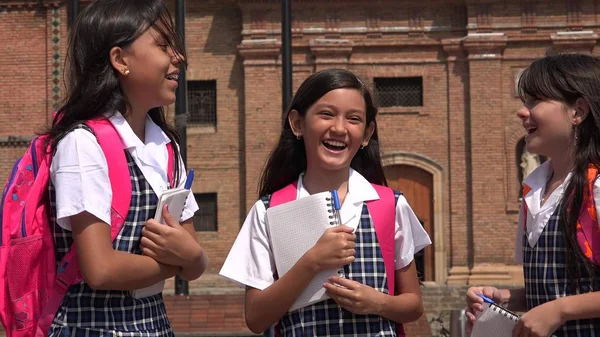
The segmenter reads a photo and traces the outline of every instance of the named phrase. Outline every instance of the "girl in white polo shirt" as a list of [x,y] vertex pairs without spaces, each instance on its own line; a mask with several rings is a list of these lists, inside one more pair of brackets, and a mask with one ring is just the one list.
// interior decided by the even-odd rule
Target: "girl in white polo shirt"
[[[196,240],[192,218],[198,207],[193,198],[188,198],[180,223],[174,222],[165,212],[166,226],[153,220],[159,196],[169,187],[167,143],[174,143],[174,186],[182,186],[185,182],[185,169],[176,145],[177,135],[166,123],[162,107],[174,103],[177,75],[185,59],[181,41],[174,32],[172,20],[162,0],[141,1],[107,0],[91,2],[79,15],[70,32],[68,60],[69,87],[65,105],[59,109],[49,132],[52,150],[50,195],[57,261],[61,260],[74,242],[78,252],[79,264],[84,280],[70,287],[57,312],[49,332],[49,336],[93,337],[98,336],[173,336],[161,293],[138,298],[131,295],[131,291],[153,285],[178,273],[183,279],[192,280],[198,278],[206,268],[206,255]],[[124,224],[115,241],[111,243],[111,200],[120,196],[113,195],[105,156],[92,130],[85,125],[86,121],[107,118],[120,136],[123,146],[112,151],[123,151],[128,164],[132,190],[130,206]]]
[[[282,336],[391,336],[403,335],[402,323],[414,321],[422,315],[423,308],[415,265],[413,255],[431,242],[404,197],[397,192],[393,194],[390,205],[395,211],[395,223],[390,224],[395,241],[393,270],[396,292],[391,295],[381,250],[366,202],[380,198],[373,184],[386,185],[380,160],[376,121],[377,110],[368,89],[354,74],[346,70],[330,69],[313,74],[300,86],[287,113],[278,143],[269,158],[260,182],[261,199],[254,204],[221,270],[221,274],[246,286],[246,323],[253,332],[259,333],[273,328],[275,335]],[[342,201],[341,220],[344,225],[327,230],[316,244],[284,275],[277,277],[273,262],[273,254],[267,234],[265,215],[271,195],[293,183],[297,183],[297,198],[325,191],[337,190]],[[347,271],[345,279],[334,275],[324,287],[332,298],[289,312],[289,308],[319,270],[342,267]]]
[[514,337],[571,336],[588,337],[600,335],[600,235],[597,216],[600,209],[600,182],[597,177],[600,161],[600,59],[589,55],[567,54],[545,57],[532,63],[523,73],[518,84],[520,95],[524,105],[517,113],[527,133],[527,151],[550,158],[524,179],[523,200],[516,243],[516,262],[523,265],[525,287],[518,289],[498,289],[494,287],[473,287],[468,290],[467,301],[470,309],[467,315],[473,323],[476,313],[482,310],[482,299],[475,295],[481,293],[512,310],[525,312],[513,332]]

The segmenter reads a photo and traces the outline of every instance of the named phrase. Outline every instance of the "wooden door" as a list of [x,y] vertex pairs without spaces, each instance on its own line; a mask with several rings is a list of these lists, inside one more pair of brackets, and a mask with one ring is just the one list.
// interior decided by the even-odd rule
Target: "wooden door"
[[[433,242],[434,242],[433,203],[433,175],[426,171],[414,166],[406,165],[393,165],[384,167],[385,176],[390,187],[403,193],[409,204],[421,222]],[[421,281],[435,281],[434,269],[434,253],[432,245],[431,245],[415,255],[415,260]]]

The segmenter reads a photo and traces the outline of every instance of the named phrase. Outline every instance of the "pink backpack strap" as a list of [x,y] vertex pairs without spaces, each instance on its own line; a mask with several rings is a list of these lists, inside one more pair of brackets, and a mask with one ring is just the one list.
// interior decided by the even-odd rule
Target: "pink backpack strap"
[[288,185],[282,189],[275,192],[272,195],[269,202],[269,207],[274,207],[291,201],[296,200],[297,196],[297,181]]
[[174,176],[174,162],[175,164],[174,152],[172,142],[170,142],[166,144],[168,155],[168,164],[167,175],[170,185],[171,189],[175,187]]
[[388,283],[389,294],[394,296],[395,292],[395,217],[396,204],[394,192],[391,188],[379,185],[371,184],[380,197],[377,200],[367,201],[367,206],[376,231],[377,237],[384,261]]
[[[395,228],[396,206],[396,200],[394,192],[391,188],[384,186],[372,184],[380,198],[376,200],[367,201],[367,207],[374,226],[384,262],[388,284],[388,290],[390,295],[395,295]],[[403,325],[397,322],[397,335],[401,337],[405,336]]]
[[[128,164],[123,149],[123,143],[117,131],[108,119],[104,119],[85,122],[92,129],[107,160],[109,178],[113,192],[113,197],[111,205],[111,242],[115,239],[123,226],[130,206],[131,196],[131,183]],[[77,250],[74,243],[60,262],[53,291],[49,295],[47,304],[38,322],[36,337],[46,336],[55,314],[70,286],[83,280],[77,259]]]

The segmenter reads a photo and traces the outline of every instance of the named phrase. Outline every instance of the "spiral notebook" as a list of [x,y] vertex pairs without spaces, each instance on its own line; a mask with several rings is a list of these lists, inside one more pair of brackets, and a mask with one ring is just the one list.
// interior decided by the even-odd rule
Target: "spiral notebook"
[[472,328],[471,337],[512,337],[514,328],[519,320],[520,316],[496,304],[484,303],[484,311],[480,313]]
[[[330,192],[322,192],[267,209],[266,220],[277,272],[280,277],[290,270],[299,259],[311,248],[315,245],[326,229],[338,225],[333,214],[333,208]],[[319,272],[296,300],[289,311],[293,311],[306,306],[329,298],[325,293],[323,283],[328,282],[328,278],[338,274],[338,269],[330,269]]]

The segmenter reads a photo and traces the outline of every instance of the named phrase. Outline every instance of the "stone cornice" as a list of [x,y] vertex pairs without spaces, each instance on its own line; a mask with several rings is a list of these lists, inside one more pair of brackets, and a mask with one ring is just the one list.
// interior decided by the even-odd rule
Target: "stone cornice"
[[552,44],[554,49],[561,51],[567,51],[578,52],[591,53],[598,40],[598,34],[597,34],[590,30],[591,31],[575,31],[559,32],[551,34],[551,38]]
[[330,39],[325,38],[321,39],[313,39],[309,41],[309,46],[312,53],[317,57],[348,57],[352,51],[353,45],[353,41],[346,39]]
[[238,51],[244,60],[244,64],[270,64],[275,63],[280,52],[281,48],[281,42],[275,39],[259,39],[255,40],[244,40],[237,47]]
[[447,54],[447,59],[450,61],[455,61],[458,59],[464,58],[466,55],[465,50],[463,46],[463,38],[447,38],[441,40],[441,44],[445,53]]
[[502,33],[472,33],[463,38],[462,44],[469,55],[469,59],[480,59],[501,58],[502,54],[508,43],[508,37]]

